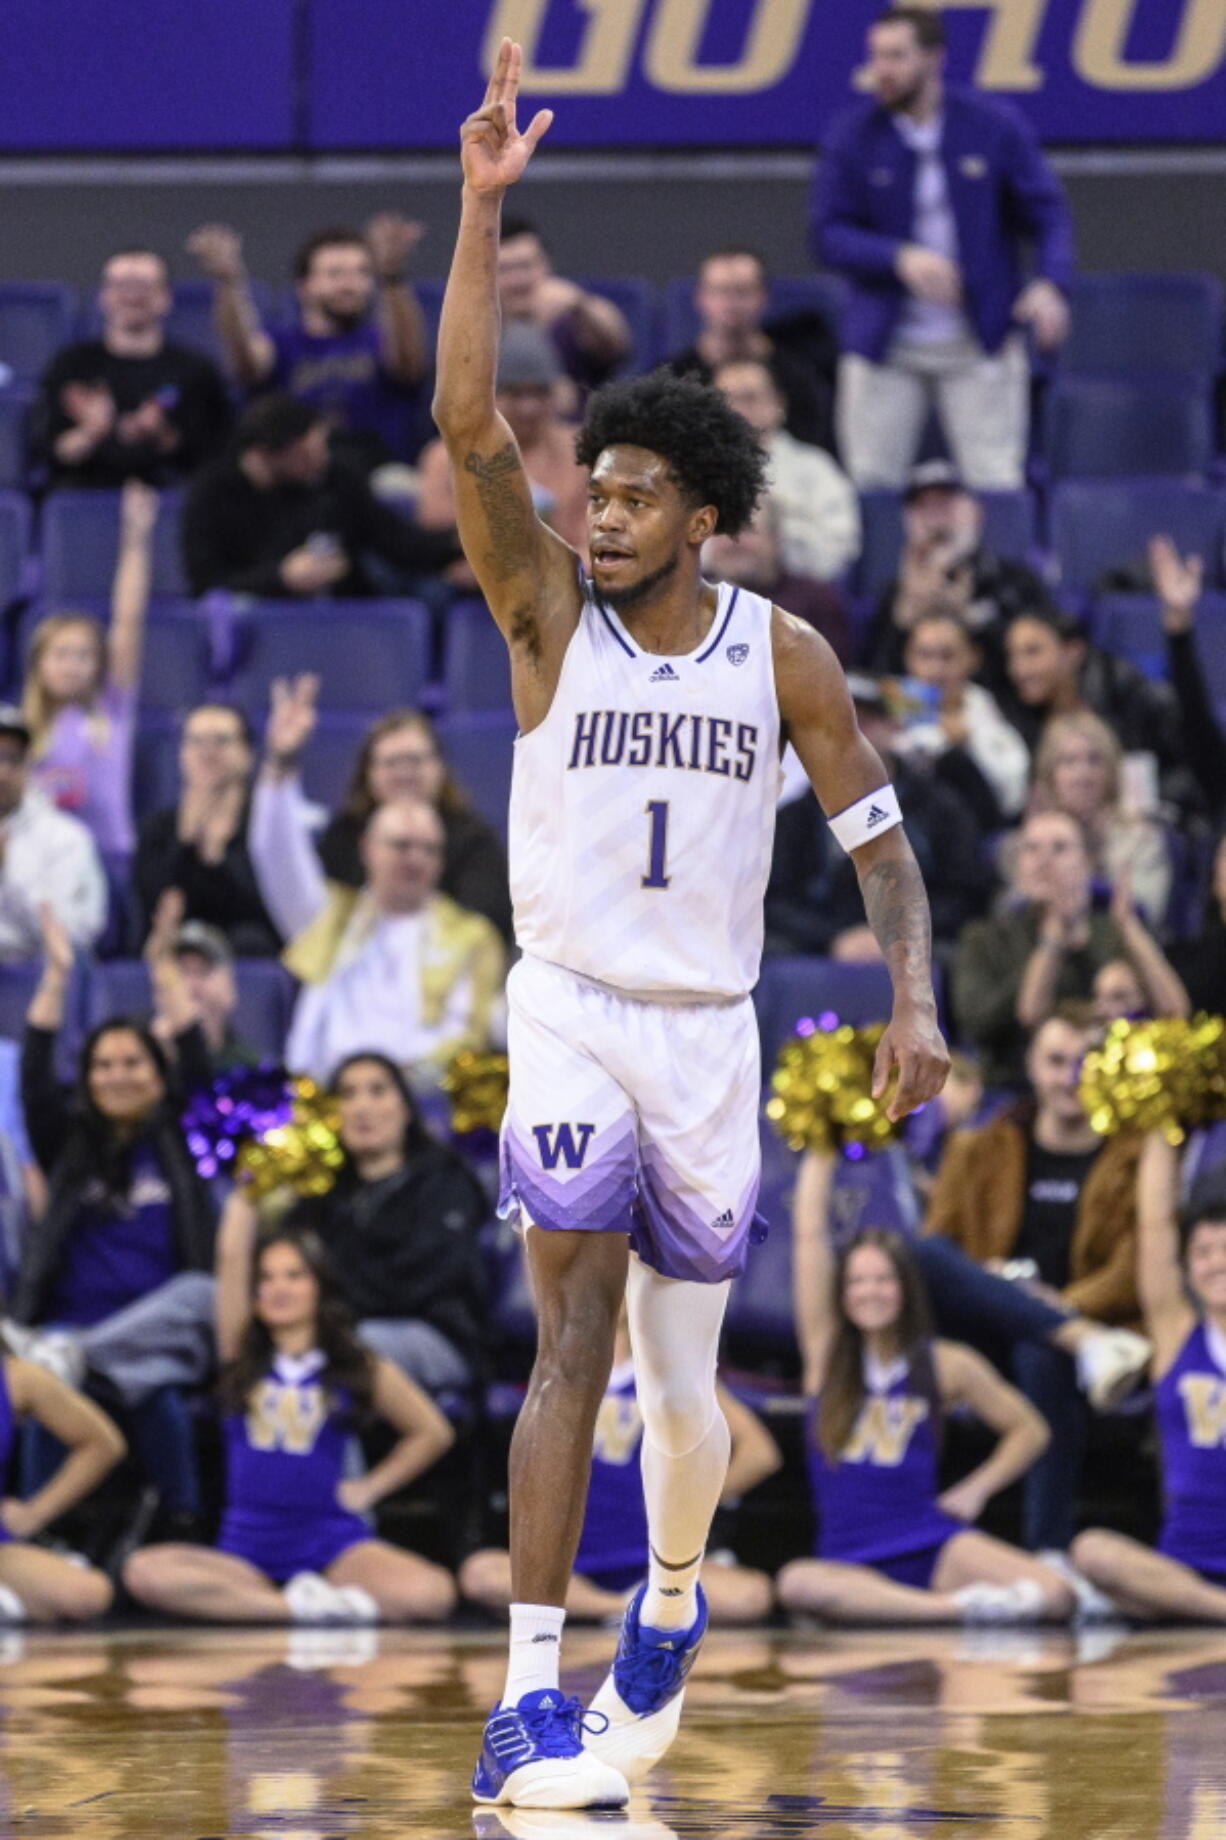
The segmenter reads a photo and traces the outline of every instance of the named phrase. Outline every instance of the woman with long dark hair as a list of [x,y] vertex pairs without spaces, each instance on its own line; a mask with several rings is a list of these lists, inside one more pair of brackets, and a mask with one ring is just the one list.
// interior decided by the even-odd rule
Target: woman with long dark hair
[[297,1202],[285,1224],[314,1230],[332,1255],[347,1302],[365,1342],[432,1393],[469,1386],[482,1365],[486,1315],[485,1280],[477,1235],[490,1217],[490,1202],[461,1154],[434,1138],[421,1121],[416,1099],[402,1070],[385,1055],[368,1051],[348,1057],[334,1072],[330,1087],[338,1102],[345,1165],[329,1193]]
[[[819,1526],[816,1556],[786,1565],[777,1581],[779,1600],[789,1610],[815,1612],[831,1621],[885,1623],[1013,1622],[1066,1619],[1075,1607],[1072,1591],[1060,1577],[1030,1556],[973,1529],[988,1500],[1026,1471],[1046,1446],[1048,1430],[1036,1411],[971,1348],[934,1339],[921,1274],[901,1235],[868,1227],[856,1233],[836,1259],[827,1239],[809,1281],[824,1304],[824,1332],[816,1366],[809,1449],[810,1480]],[[941,1418],[954,1406],[966,1407],[1000,1435],[991,1457],[943,1494],[938,1481]],[[832,1161],[808,1157],[802,1166],[802,1182],[830,1184]]]
[[[72,944],[48,906],[40,911],[45,953],[42,975],[29,1007],[22,1056],[22,1096],[31,1145],[49,1187],[46,1208],[25,1237],[14,1314],[19,1324],[67,1333],[30,1338],[17,1333],[18,1352],[45,1357],[53,1345],[68,1373],[79,1378],[86,1362],[117,1391],[135,1455],[157,1488],[163,1520],[188,1530],[199,1516],[200,1502],[192,1428],[178,1387],[158,1382],[153,1332],[147,1320],[133,1347],[109,1329],[132,1307],[164,1299],[166,1318],[198,1314],[213,1262],[213,1214],[208,1190],[196,1171],[180,1122],[183,1095],[211,1079],[208,1052],[172,946],[183,904],[173,890],[160,904],[146,954],[158,1003],[173,1031],[178,1076],[172,1075],[163,1047],[139,1021],[114,1017],[95,1028],[84,1043],[76,1092],[65,1091],[55,1075],[54,1056],[72,974]],[[58,1458],[54,1442],[37,1430],[23,1442],[23,1480],[27,1493],[42,1483]],[[106,1357],[88,1353],[94,1342],[114,1342]]]
[[[214,1622],[314,1622],[437,1621],[449,1614],[456,1596],[450,1575],[441,1568],[373,1536],[366,1515],[388,1494],[422,1474],[449,1446],[454,1433],[430,1399],[391,1364],[372,1355],[360,1344],[322,1244],[309,1232],[276,1225],[260,1234],[257,1210],[240,1189],[227,1202],[218,1243],[217,1332],[227,1473],[225,1510],[216,1549],[172,1543],[141,1548],[127,1562],[123,1578],[134,1598],[164,1613]],[[346,1474],[353,1434],[368,1417],[382,1418],[400,1434],[390,1453],[364,1476]]]
[[1192,1196],[1180,1215],[1180,1154],[1157,1132],[1147,1137],[1138,1172],[1138,1285],[1147,1333],[1154,1344],[1153,1376],[1155,1414],[1162,1458],[1164,1517],[1156,1551],[1114,1530],[1092,1529],[1079,1533],[1072,1550],[1074,1563],[1127,1617],[1226,1624],[1226,1203],[1219,1187]]
[[363,738],[342,803],[320,836],[318,848],[325,871],[332,880],[360,888],[366,879],[358,845],[374,809],[390,800],[407,797],[425,800],[436,809],[444,827],[445,855],[438,887],[461,905],[490,919],[506,940],[512,936],[506,852],[496,832],[474,809],[448,766],[434,724],[423,711],[402,707],[379,717]]

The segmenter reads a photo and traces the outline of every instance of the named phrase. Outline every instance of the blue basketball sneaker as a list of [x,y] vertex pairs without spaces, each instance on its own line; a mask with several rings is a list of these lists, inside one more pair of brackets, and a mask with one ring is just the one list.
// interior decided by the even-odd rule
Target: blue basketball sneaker
[[473,1775],[472,1794],[477,1802],[543,1809],[623,1807],[629,1798],[628,1784],[618,1770],[594,1756],[583,1740],[607,1722],[598,1714],[587,1713],[578,1698],[564,1696],[559,1689],[544,1689],[525,1694],[514,1706],[493,1708],[484,1730],[482,1750]]
[[700,1585],[697,1589],[698,1616],[688,1631],[659,1630],[640,1623],[641,1609],[647,1586],[642,1586],[628,1605],[612,1670],[592,1702],[591,1711],[605,1716],[606,1728],[594,1733],[588,1748],[632,1782],[659,1761],[674,1740],[679,1724],[687,1678],[708,1625],[707,1603]]

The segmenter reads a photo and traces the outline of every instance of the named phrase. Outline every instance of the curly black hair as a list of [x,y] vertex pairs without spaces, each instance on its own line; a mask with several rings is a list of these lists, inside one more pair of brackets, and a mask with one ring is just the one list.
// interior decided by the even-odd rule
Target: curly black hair
[[591,468],[604,450],[616,444],[639,446],[663,458],[684,497],[695,506],[713,505],[717,513],[717,532],[735,536],[748,525],[765,484],[766,457],[750,424],[729,406],[719,390],[661,367],[647,375],[605,386],[591,397],[575,441],[578,464]]

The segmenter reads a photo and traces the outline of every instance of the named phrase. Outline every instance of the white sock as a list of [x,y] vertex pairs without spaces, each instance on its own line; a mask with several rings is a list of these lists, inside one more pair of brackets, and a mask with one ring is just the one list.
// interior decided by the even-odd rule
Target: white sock
[[682,1566],[664,1565],[652,1549],[649,1566],[648,1584],[639,1620],[650,1628],[672,1630],[689,1629],[696,1620],[698,1611],[696,1590],[705,1553],[701,1550],[691,1562]]
[[563,1607],[513,1603],[510,1607],[510,1640],[507,1677],[501,1702],[502,1706],[514,1706],[525,1694],[559,1686],[560,1644],[566,1613]]
[[16,1592],[6,1585],[0,1584],[0,1623],[25,1623],[27,1619],[27,1611],[23,1602]]

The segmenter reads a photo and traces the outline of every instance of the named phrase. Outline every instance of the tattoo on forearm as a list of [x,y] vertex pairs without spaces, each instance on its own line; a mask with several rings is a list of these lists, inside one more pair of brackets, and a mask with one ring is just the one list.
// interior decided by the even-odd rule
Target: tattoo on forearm
[[867,918],[893,976],[896,989],[907,987],[916,995],[930,994],[931,928],[929,905],[922,877],[914,858],[908,855],[900,860],[888,860],[871,865],[861,874],[861,887]]
[[519,454],[514,442],[508,442],[489,458],[473,451],[465,457],[464,470],[474,478],[478,497],[486,521],[490,544],[482,559],[495,580],[507,581],[531,565],[534,553],[534,534],[529,521],[533,514],[526,510]]

